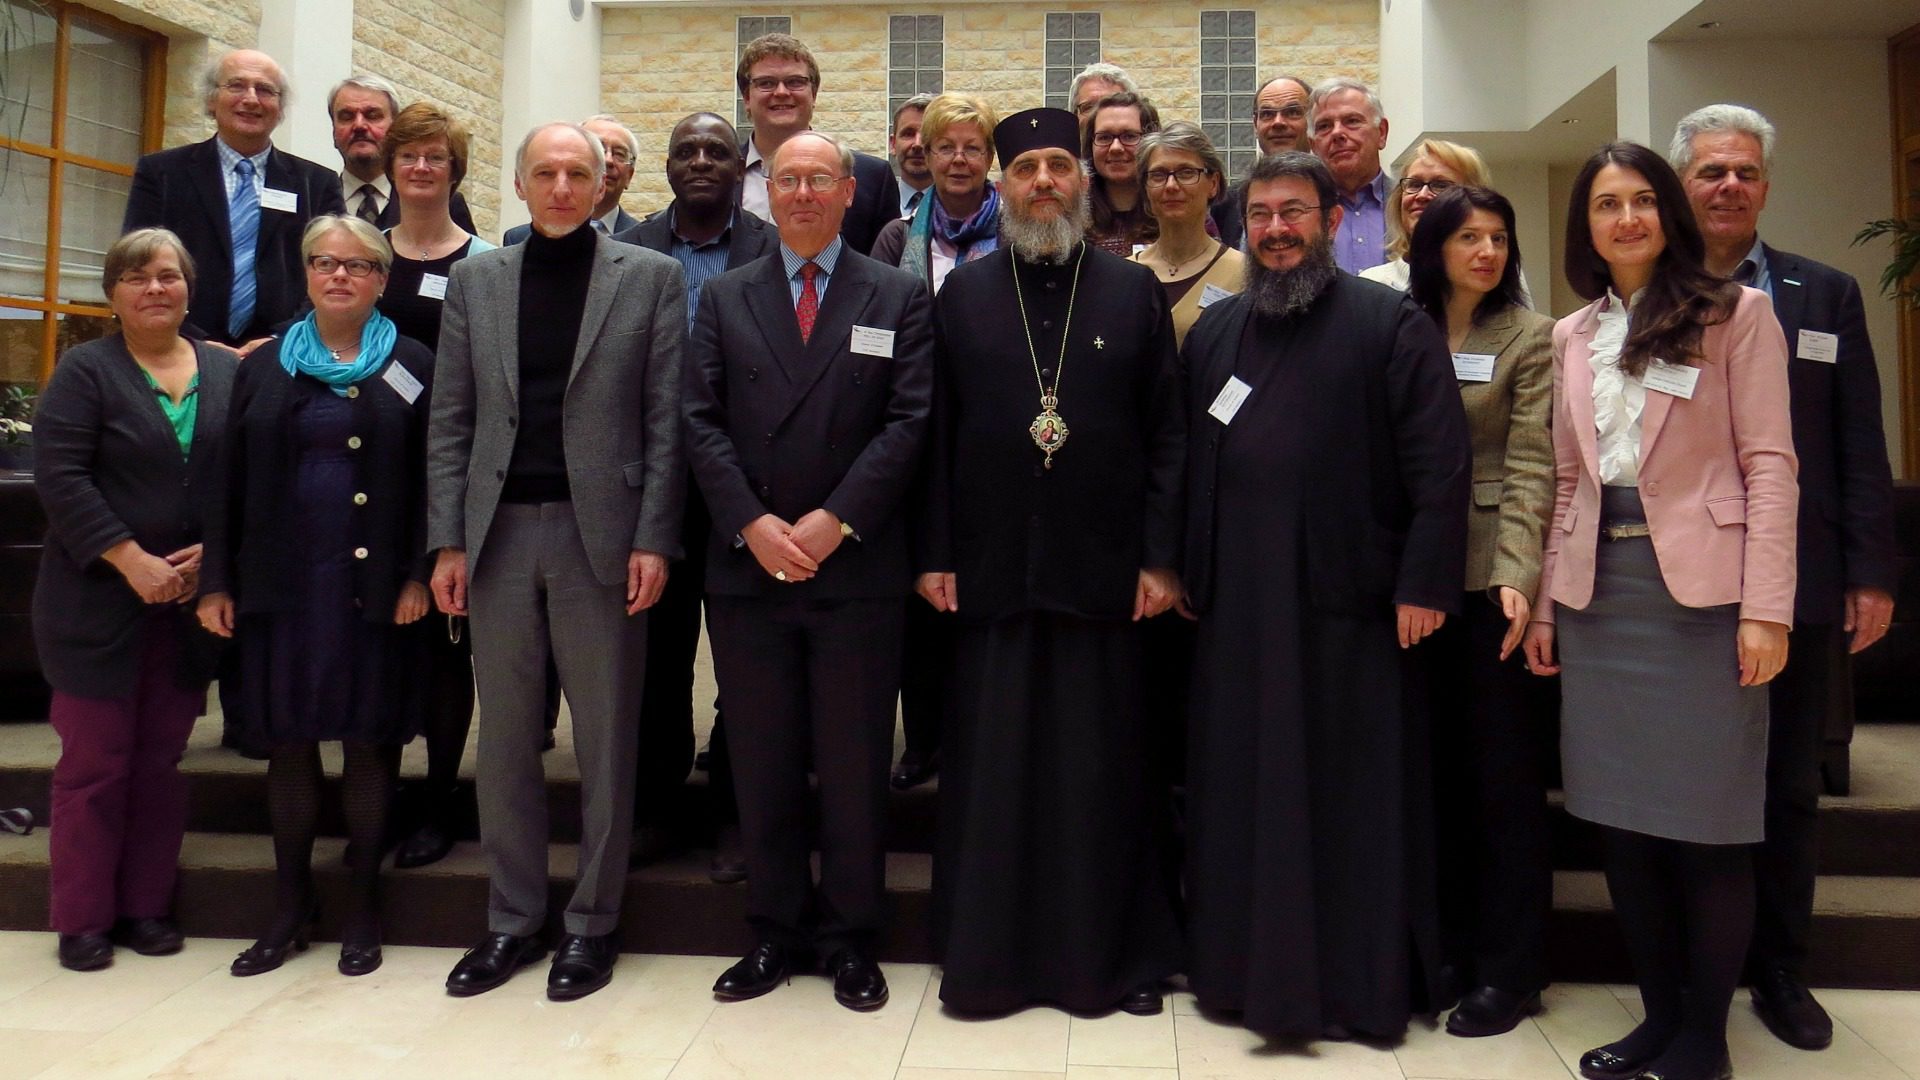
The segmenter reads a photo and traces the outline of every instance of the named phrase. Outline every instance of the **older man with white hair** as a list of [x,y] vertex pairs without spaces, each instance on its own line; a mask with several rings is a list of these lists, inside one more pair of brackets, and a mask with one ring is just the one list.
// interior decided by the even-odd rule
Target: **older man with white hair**
[[1336,76],[1315,86],[1308,100],[1308,133],[1314,155],[1325,162],[1335,182],[1342,219],[1334,238],[1335,261],[1340,268],[1352,274],[1386,262],[1386,201],[1392,182],[1381,166],[1381,155],[1387,141],[1388,124],[1379,95],[1367,84],[1355,79]]
[[217,131],[206,141],[142,156],[136,165],[122,231],[151,226],[171,229],[184,243],[197,271],[197,285],[184,332],[248,351],[269,338],[273,328],[299,311],[308,294],[299,251],[301,234],[312,217],[345,211],[338,176],[330,169],[274,148],[271,136],[281,121],[289,88],[283,70],[269,55],[251,49],[223,53],[202,75],[205,107]]
[[[638,150],[637,138],[632,130],[612,115],[602,113],[588,117],[579,125],[601,142],[605,169],[602,186],[594,203],[588,222],[592,229],[608,236],[615,236],[640,224],[621,206],[621,199],[633,179]],[[508,229],[502,239],[507,246],[526,242],[531,226],[524,223]]]

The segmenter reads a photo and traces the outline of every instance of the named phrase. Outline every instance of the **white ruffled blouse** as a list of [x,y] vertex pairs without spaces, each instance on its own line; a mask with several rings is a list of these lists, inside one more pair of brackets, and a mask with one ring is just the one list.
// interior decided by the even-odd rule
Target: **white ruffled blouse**
[[1642,380],[1623,371],[1619,359],[1628,334],[1631,303],[1624,303],[1609,289],[1603,307],[1599,310],[1589,360],[1593,376],[1593,399],[1597,438],[1599,477],[1603,485],[1636,487],[1641,443],[1641,418],[1647,393]]

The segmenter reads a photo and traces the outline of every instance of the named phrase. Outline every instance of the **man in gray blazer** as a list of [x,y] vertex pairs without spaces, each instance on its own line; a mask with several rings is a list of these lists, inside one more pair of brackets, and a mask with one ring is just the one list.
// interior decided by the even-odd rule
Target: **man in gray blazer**
[[528,206],[535,226],[527,242],[458,262],[447,289],[429,434],[429,548],[438,552],[432,590],[442,612],[470,615],[482,721],[477,758],[481,837],[490,873],[489,933],[449,974],[448,993],[465,997],[495,988],[544,953],[540,935],[547,913],[548,829],[540,752],[546,661],[553,657],[569,704],[582,784],[582,825],[578,877],[548,982],[548,997],[571,1001],[607,984],[618,952],[615,936],[630,843],[638,711],[644,671],[646,620],[640,616],[662,594],[669,559],[679,556],[685,468],[677,408],[686,322],[682,272],[670,257],[612,241],[586,227],[606,166],[601,141],[578,125],[554,122],[529,132],[516,154],[516,189]]

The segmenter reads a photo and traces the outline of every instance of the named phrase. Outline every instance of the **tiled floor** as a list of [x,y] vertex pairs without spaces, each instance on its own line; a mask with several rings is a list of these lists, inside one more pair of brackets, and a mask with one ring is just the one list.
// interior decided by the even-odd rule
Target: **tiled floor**
[[[393,948],[379,973],[350,981],[333,971],[334,947],[323,944],[268,976],[234,980],[224,969],[243,942],[196,939],[180,957],[151,959],[123,954],[109,971],[82,975],[60,970],[49,933],[0,933],[0,1079],[153,1077],[316,1078],[326,1080],[607,1076],[643,1080],[1233,1080],[1237,1078],[1567,1080],[1579,1053],[1626,1030],[1638,1005],[1629,989],[1598,986],[1557,986],[1540,1018],[1499,1039],[1459,1040],[1419,1023],[1396,1048],[1327,1043],[1304,1047],[1270,1046],[1239,1028],[1199,1016],[1184,994],[1161,1017],[1079,1017],[1041,1008],[990,1021],[964,1021],[941,1012],[936,970],[920,965],[889,966],[893,1003],[873,1014],[856,1014],[836,1006],[824,978],[803,978],[757,1001],[719,1006],[707,991],[726,960],[706,957],[624,955],[611,988],[573,1005],[547,1003],[541,969],[530,969],[500,991],[463,1002],[443,995],[440,981],[459,953],[445,949]],[[1833,990],[1821,994],[1839,1021],[1834,1047],[1820,1054],[1799,1053],[1771,1040],[1742,1001],[1736,1004],[1732,1029],[1735,1062],[1741,1080],[1920,1080],[1920,994]]]

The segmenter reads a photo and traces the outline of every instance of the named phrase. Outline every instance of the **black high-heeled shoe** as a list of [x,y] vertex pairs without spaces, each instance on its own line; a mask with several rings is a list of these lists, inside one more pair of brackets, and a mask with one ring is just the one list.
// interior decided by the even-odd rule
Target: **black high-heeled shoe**
[[261,939],[238,955],[230,966],[230,973],[237,977],[248,977],[273,971],[282,966],[290,953],[304,952],[308,947],[319,916],[317,904],[309,900],[303,916],[295,922],[294,929],[288,937],[277,942]]

